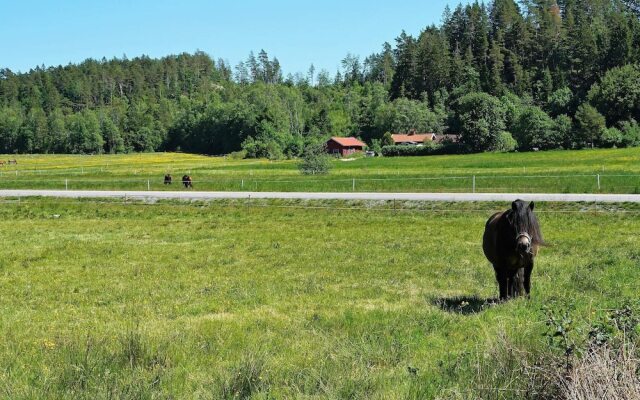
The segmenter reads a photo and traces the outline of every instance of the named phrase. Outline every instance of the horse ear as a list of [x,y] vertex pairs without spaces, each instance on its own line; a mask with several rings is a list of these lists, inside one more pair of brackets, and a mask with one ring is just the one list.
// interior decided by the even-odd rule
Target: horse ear
[[515,211],[517,211],[517,201],[514,201],[512,204],[512,209]]
[[535,207],[535,205],[534,201],[532,201],[529,203],[529,207],[531,211],[533,211]]

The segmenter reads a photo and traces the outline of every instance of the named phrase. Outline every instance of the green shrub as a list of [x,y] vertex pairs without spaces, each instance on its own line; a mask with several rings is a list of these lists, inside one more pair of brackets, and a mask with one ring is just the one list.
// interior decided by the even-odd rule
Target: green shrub
[[455,130],[461,134],[461,141],[475,152],[492,151],[496,149],[496,143],[498,134],[506,129],[506,111],[504,105],[496,98],[486,93],[470,93],[457,100],[454,107],[455,111],[455,117],[453,123]]
[[601,142],[603,147],[619,147],[623,145],[623,134],[618,128],[613,127],[605,129],[603,133],[601,138]]
[[563,139],[555,128],[554,120],[540,108],[536,106],[530,106],[523,109],[513,128],[513,132],[518,144],[522,150],[530,150],[536,148],[544,150],[561,147]]
[[585,147],[591,147],[596,145],[602,137],[606,129],[605,118],[593,107],[586,103],[579,107],[575,115],[576,125],[576,133],[575,138],[578,145]]
[[382,151],[383,156],[387,157],[402,156],[424,156],[433,154],[434,150],[437,146],[429,144],[431,145],[418,146],[398,145],[388,146],[383,146]]
[[239,150],[241,151],[236,151],[229,154],[229,158],[233,159],[234,160],[240,160],[246,158],[247,154],[247,151],[245,150]]
[[621,124],[621,130],[623,134],[622,142],[625,147],[631,147],[640,145],[640,126],[635,120],[626,121]]
[[391,133],[390,132],[386,132],[383,136],[381,145],[384,147],[385,146],[394,146],[395,144]]
[[518,143],[509,132],[504,131],[499,133],[496,144],[496,152],[509,152],[513,151],[518,147]]
[[466,151],[465,150],[464,146],[458,143],[449,142],[447,143],[428,143],[423,146],[410,146],[404,145],[384,146],[382,149],[382,155],[386,157],[411,156],[425,156],[432,155],[455,154],[460,154]]
[[300,172],[305,175],[327,174],[331,167],[331,159],[326,150],[326,144],[322,143],[317,144],[310,144],[305,149],[301,160],[298,165]]

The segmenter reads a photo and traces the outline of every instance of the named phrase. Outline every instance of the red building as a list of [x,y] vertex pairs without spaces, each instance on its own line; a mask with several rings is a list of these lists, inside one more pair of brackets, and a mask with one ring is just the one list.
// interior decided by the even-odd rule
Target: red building
[[362,152],[366,146],[366,144],[353,137],[349,137],[345,138],[341,137],[332,137],[327,143],[327,149],[329,153],[342,156],[347,156],[353,154],[357,152]]

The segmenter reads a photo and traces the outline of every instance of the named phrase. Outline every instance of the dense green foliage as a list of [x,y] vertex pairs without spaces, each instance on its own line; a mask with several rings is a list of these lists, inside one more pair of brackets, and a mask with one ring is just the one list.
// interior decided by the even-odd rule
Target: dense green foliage
[[[517,149],[579,148],[589,146],[629,146],[638,144],[636,130],[628,130],[640,117],[640,24],[636,2],[613,0],[493,0],[486,5],[477,3],[445,10],[441,26],[428,26],[416,37],[402,32],[393,46],[385,42],[381,51],[363,59],[349,53],[342,62],[342,69],[333,77],[325,70],[317,72],[312,65],[307,74],[283,75],[279,61],[262,51],[233,68],[223,61],[215,61],[202,52],[155,59],[148,58],[88,60],[78,65],[36,68],[26,73],[16,74],[7,69],[0,70],[0,153],[113,153],[133,151],[179,150],[207,154],[222,154],[244,149],[248,157],[286,158],[301,155],[305,146],[333,135],[359,136],[377,149],[385,132],[427,131],[461,133],[469,151],[506,150],[514,147],[505,132],[517,140]],[[590,106],[604,117],[604,128]]]
[[[392,145],[382,147],[381,154],[386,157],[418,156],[453,154],[459,154],[466,150],[464,146],[458,143],[452,143],[448,142],[440,143],[427,142],[422,146]],[[512,148],[508,150],[514,150]]]
[[386,157],[411,156],[424,156],[433,154],[438,148],[438,146],[428,143],[423,146],[392,145],[384,146],[381,150],[381,154]]
[[497,150],[498,134],[505,129],[505,111],[503,105],[497,98],[485,93],[471,93],[464,96],[458,100],[455,106],[456,112],[456,117],[455,124],[458,128],[461,135],[461,141],[474,151],[493,150]]

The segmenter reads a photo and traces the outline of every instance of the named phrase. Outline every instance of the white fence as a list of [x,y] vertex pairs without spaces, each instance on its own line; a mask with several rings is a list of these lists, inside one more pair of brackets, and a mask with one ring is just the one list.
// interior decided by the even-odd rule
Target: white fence
[[[192,183],[203,190],[266,191],[336,191],[341,192],[374,191],[420,191],[487,192],[522,191],[526,189],[541,191],[558,192],[558,187],[569,188],[565,192],[593,193],[603,191],[621,193],[637,192],[640,188],[640,174],[557,174],[557,173],[529,175],[471,175],[451,176],[399,177],[307,178],[292,179],[288,176],[281,179],[234,178],[222,177],[218,179],[209,177],[203,179],[193,178]],[[77,176],[51,177],[49,173],[40,177],[37,172],[30,171],[26,177],[22,171],[17,170],[12,173],[3,172],[0,178],[0,187],[5,189],[20,188],[49,189],[72,189],[101,188],[147,190],[163,190],[182,185],[180,176],[174,177],[172,185],[164,185],[164,176],[132,178],[84,178]]]

